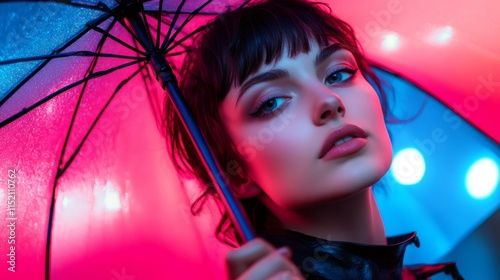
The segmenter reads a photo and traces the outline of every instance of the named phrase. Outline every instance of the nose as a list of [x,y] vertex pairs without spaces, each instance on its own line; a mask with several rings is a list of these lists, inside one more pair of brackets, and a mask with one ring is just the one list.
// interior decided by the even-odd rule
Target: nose
[[318,94],[313,117],[313,121],[315,125],[323,125],[336,118],[340,118],[344,117],[346,112],[345,107],[340,97],[336,94],[329,88],[324,88],[321,94]]

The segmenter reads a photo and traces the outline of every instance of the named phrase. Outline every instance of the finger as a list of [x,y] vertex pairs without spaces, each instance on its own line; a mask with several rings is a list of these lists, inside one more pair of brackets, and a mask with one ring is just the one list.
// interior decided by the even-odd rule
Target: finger
[[300,275],[300,273],[296,267],[289,259],[291,252],[289,248],[283,247],[260,259],[256,262],[248,269],[243,273],[239,279],[252,280],[268,279],[283,272],[286,272],[292,275]]
[[226,261],[229,277],[229,279],[233,279],[240,275],[254,263],[265,256],[269,254],[275,250],[273,246],[266,241],[261,238],[257,238],[245,244],[241,247],[233,251],[230,251],[226,256]]

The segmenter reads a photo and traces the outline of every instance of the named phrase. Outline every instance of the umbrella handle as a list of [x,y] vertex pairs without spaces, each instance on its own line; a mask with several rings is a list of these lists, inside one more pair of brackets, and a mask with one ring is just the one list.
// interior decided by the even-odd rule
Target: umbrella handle
[[205,140],[200,130],[197,126],[184,98],[181,93],[176,78],[163,53],[157,48],[155,48],[145,23],[139,12],[142,8],[142,3],[131,1],[123,15],[129,22],[137,37],[141,42],[139,42],[151,56],[150,63],[156,73],[158,81],[160,82],[164,90],[166,90],[180,118],[185,126],[192,141],[209,174],[214,185],[227,209],[229,215],[235,228],[241,239],[245,242],[254,239],[254,233],[247,217],[242,209],[241,205],[235,197],[226,183],[222,175],[222,170],[216,161]]

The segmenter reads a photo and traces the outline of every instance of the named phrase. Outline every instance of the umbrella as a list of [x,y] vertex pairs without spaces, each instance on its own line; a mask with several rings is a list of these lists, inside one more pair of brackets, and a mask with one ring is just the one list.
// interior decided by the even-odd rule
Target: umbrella
[[[204,28],[205,22],[227,8],[237,8],[246,2],[236,1],[77,1],[2,2],[2,18],[6,20],[2,32],[0,113],[2,173],[2,190],[0,197],[6,224],[0,231],[7,239],[0,247],[6,254],[8,267],[0,273],[19,279],[80,278],[83,272],[96,277],[121,279],[140,272],[127,270],[131,260],[145,264],[145,270],[139,274],[147,279],[187,277],[200,278],[204,270],[188,271],[189,264],[206,268],[202,247],[187,215],[189,202],[176,188],[180,189],[174,169],[168,165],[161,133],[161,107],[166,89],[189,127],[213,174],[220,174],[190,116],[178,92],[174,75],[165,57],[173,62],[181,60],[192,36]],[[214,181],[221,186],[221,194],[231,211],[243,239],[252,239],[252,233],[221,177],[214,175]],[[96,259],[84,272],[74,267],[83,258]],[[176,204],[185,217],[165,212],[164,204]],[[121,258],[116,243],[122,250],[138,252]],[[176,240],[184,234],[184,242],[172,246],[167,240]],[[85,234],[78,233],[80,222],[88,226]],[[166,253],[170,263],[159,273]],[[169,181],[176,185],[158,187]],[[105,235],[114,236],[112,240],[102,239]],[[102,262],[112,257],[116,261]]]

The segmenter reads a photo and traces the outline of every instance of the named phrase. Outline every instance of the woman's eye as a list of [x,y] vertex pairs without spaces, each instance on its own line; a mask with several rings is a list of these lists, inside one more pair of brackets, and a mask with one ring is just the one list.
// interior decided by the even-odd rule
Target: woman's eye
[[345,82],[353,77],[356,71],[357,70],[346,68],[335,71],[326,77],[325,83],[329,86],[333,84]]
[[263,101],[255,112],[250,115],[255,116],[263,117],[273,113],[276,111],[286,103],[289,98],[287,97],[273,97]]

